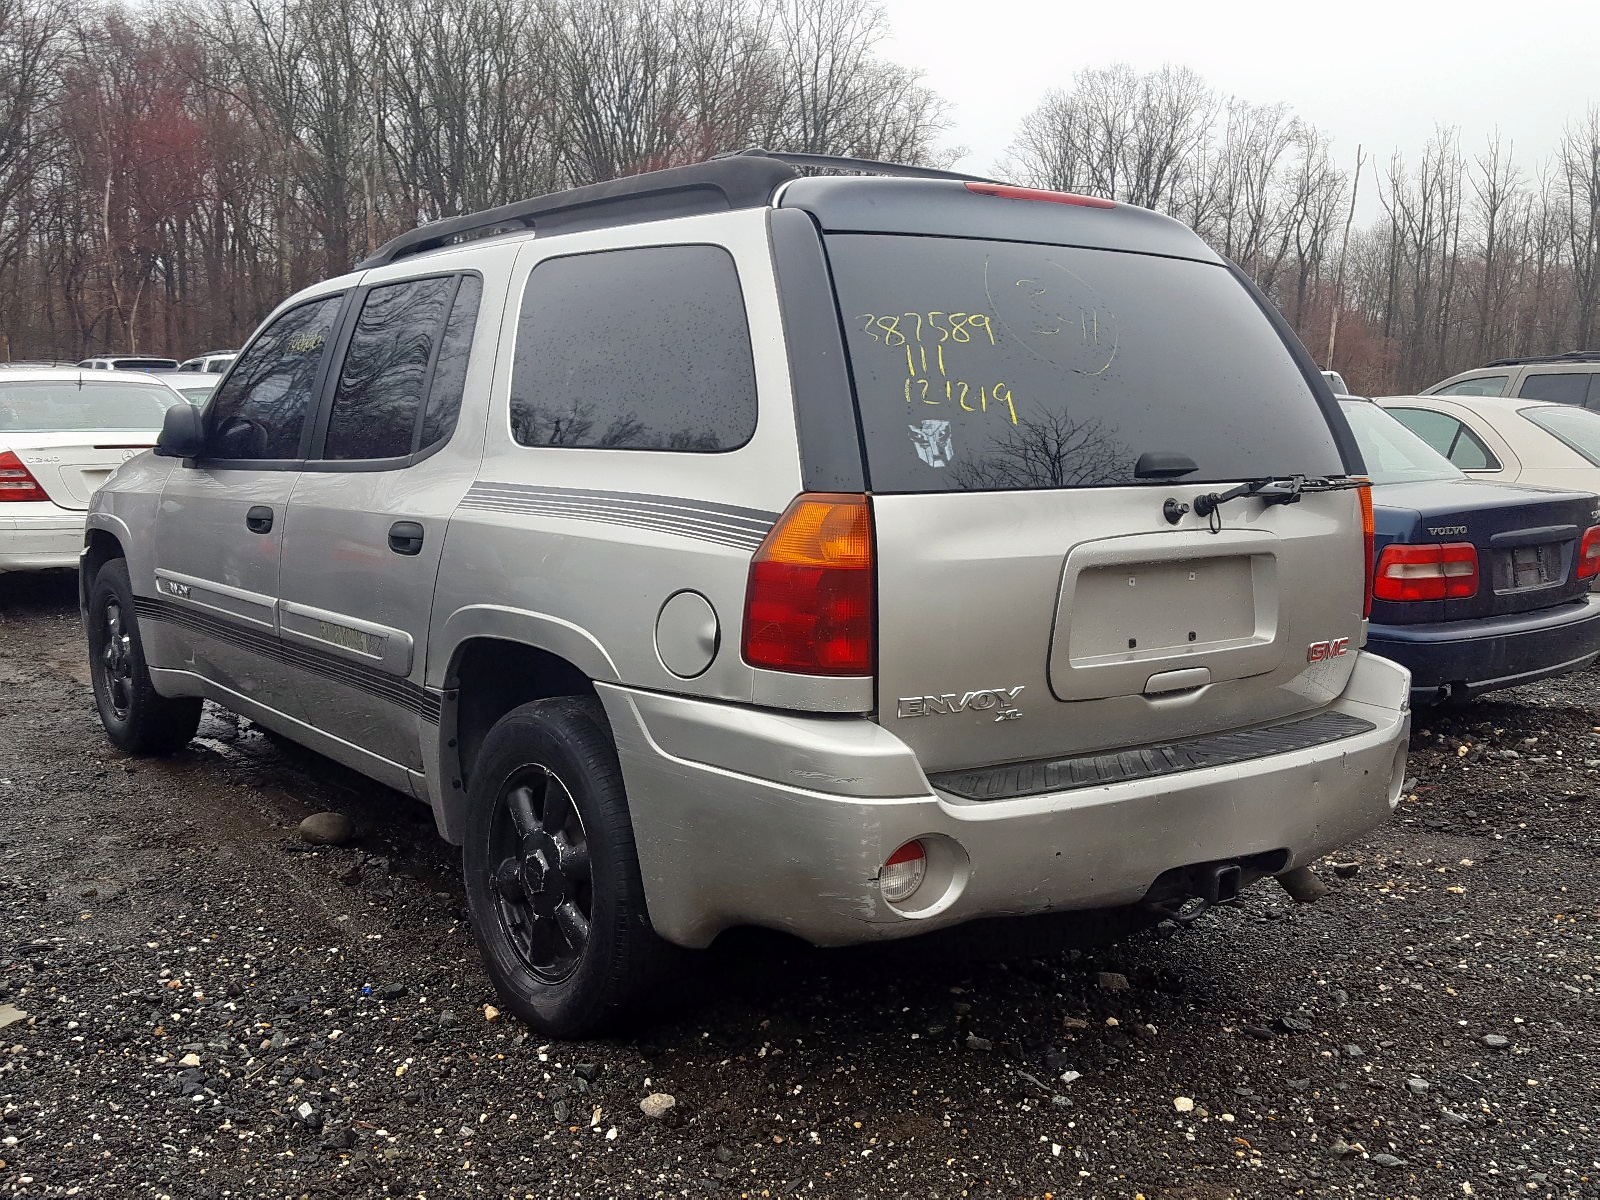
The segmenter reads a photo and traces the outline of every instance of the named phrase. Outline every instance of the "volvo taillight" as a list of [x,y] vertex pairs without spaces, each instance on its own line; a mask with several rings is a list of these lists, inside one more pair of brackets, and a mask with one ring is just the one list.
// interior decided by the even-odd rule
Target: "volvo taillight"
[[1600,525],[1589,527],[1581,542],[1576,571],[1577,579],[1590,579],[1600,574]]
[[1373,595],[1380,600],[1406,602],[1469,598],[1477,593],[1479,585],[1479,561],[1476,547],[1469,543],[1420,545],[1390,545],[1384,549],[1377,566]]
[[814,675],[870,675],[874,666],[874,577],[871,514],[864,495],[804,494],[795,499],[765,539],[752,560],[748,581],[743,632],[743,657],[752,667]]
[[0,502],[15,501],[46,501],[50,498],[28,469],[14,453],[0,451]]

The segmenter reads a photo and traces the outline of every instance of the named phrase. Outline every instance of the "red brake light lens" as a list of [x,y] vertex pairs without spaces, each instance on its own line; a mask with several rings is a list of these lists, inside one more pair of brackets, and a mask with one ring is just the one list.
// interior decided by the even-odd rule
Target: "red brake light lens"
[[769,533],[752,560],[748,581],[743,636],[743,657],[753,667],[805,674],[835,676],[872,674],[874,663],[874,578],[871,515],[864,495],[807,494],[798,496]]
[[50,498],[28,469],[13,452],[0,452],[0,502],[17,501],[46,501]]
[[968,190],[977,194],[1010,199],[1039,201],[1095,208],[1107,209],[1117,207],[1117,202],[1102,198],[1069,193],[1009,185],[970,182],[965,185]]
[[1576,573],[1578,579],[1588,579],[1600,574],[1600,525],[1589,527],[1585,533],[1581,543]]
[[1479,586],[1479,565],[1476,547],[1468,542],[1425,545],[1392,545],[1385,548],[1378,564],[1372,593],[1380,600],[1406,602],[1468,598],[1476,594]]

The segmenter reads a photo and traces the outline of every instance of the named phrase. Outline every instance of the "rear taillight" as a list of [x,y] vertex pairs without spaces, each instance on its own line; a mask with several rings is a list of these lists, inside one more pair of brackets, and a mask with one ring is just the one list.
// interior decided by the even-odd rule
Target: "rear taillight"
[[1600,525],[1589,527],[1584,535],[1581,543],[1576,572],[1578,579],[1588,579],[1600,574]]
[[1113,208],[1118,205],[1115,201],[1096,197],[1010,185],[970,182],[965,185],[969,191],[979,194],[1001,198],[1038,201],[1096,208]]
[[0,502],[15,501],[47,501],[49,497],[28,469],[13,452],[0,452]]
[[1363,617],[1370,618],[1374,583],[1375,527],[1373,509],[1371,483],[1367,482],[1358,487],[1358,492],[1362,521],[1364,540],[1364,584]]
[[871,517],[867,498],[861,495],[805,494],[796,498],[767,536],[752,560],[748,581],[743,634],[743,658],[753,667],[815,675],[870,675],[873,670],[874,582]]
[[1476,594],[1479,586],[1479,565],[1476,547],[1469,543],[1422,545],[1391,545],[1385,548],[1378,563],[1372,594],[1379,600],[1405,602],[1468,598]]

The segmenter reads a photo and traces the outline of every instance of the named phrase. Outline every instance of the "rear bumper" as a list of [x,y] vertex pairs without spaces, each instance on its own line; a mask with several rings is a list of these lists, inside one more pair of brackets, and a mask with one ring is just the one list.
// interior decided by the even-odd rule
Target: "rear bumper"
[[[600,686],[621,757],[652,924],[665,938],[686,946],[705,946],[724,928],[748,924],[784,930],[819,945],[838,945],[906,936],[983,917],[1102,907],[1138,902],[1161,874],[1177,866],[1285,852],[1284,869],[1309,863],[1382,823],[1399,798],[1409,733],[1408,676],[1396,665],[1363,653],[1343,696],[1331,708],[1371,722],[1372,731],[1312,748],[1168,776],[1007,800],[970,802],[932,789],[909,750],[884,728],[860,718],[803,717]],[[919,837],[928,848],[928,874],[921,888],[901,906],[886,902],[876,884],[880,865],[897,847]]]
[[1441,698],[1446,689],[1463,697],[1525,684],[1586,667],[1600,657],[1600,594],[1589,593],[1582,598],[1538,612],[1486,619],[1411,625],[1371,625],[1366,649],[1402,664],[1412,672],[1414,702],[1425,703]]
[[0,506],[0,571],[17,571],[76,567],[84,539],[85,513],[61,508],[49,502],[31,502]]

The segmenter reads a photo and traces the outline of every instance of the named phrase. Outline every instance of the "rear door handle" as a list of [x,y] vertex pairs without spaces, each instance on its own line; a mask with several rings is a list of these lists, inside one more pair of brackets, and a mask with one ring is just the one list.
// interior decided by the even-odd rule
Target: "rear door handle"
[[413,556],[420,554],[424,539],[424,529],[418,522],[402,521],[392,525],[389,531],[388,540],[390,549],[398,554]]
[[270,532],[273,526],[274,516],[273,510],[269,507],[264,505],[256,505],[249,508],[246,515],[246,526],[252,533],[265,534]]

